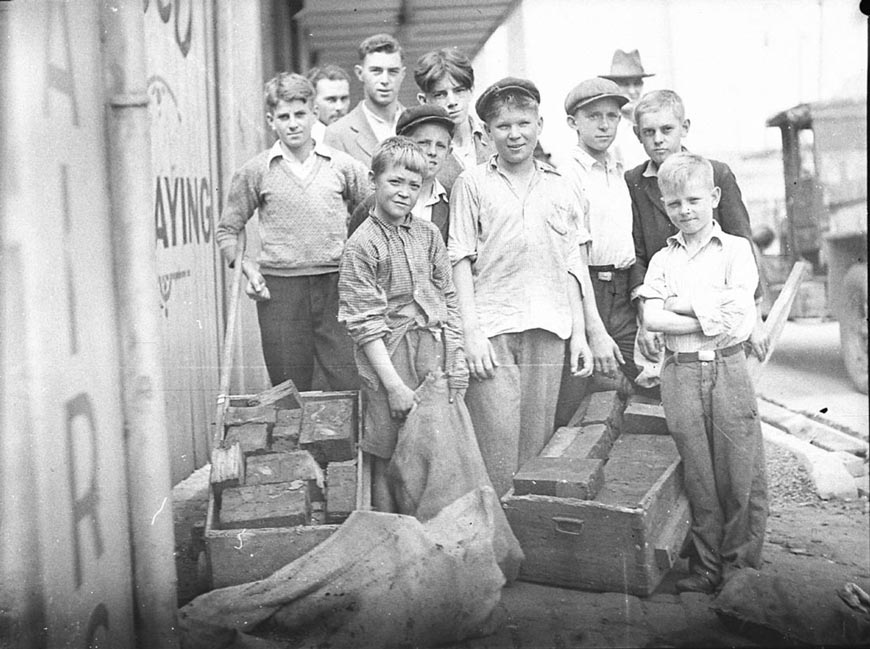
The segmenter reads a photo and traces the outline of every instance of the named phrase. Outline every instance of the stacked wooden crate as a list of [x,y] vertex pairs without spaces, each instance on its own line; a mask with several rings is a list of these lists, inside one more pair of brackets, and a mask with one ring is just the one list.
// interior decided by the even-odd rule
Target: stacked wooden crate
[[331,535],[353,510],[370,508],[369,461],[358,449],[360,430],[359,392],[297,392],[290,381],[258,395],[230,397],[222,422],[223,438],[213,453],[211,485],[205,535],[212,587],[222,587],[263,578],[304,554]]
[[667,432],[661,405],[633,395],[626,405],[613,390],[588,394],[568,426],[557,430],[544,450],[522,467],[514,477],[514,487],[503,499],[506,515],[526,555],[521,571],[521,579],[555,585],[646,596],[653,592],[672,565],[690,526],[689,504],[682,485],[682,468],[675,444]]

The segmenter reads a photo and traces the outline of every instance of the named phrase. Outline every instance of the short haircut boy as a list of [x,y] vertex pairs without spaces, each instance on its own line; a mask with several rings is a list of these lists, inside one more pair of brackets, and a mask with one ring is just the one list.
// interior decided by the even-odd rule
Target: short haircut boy
[[[228,264],[240,263],[249,283],[248,295],[257,300],[258,321],[265,364],[273,386],[292,378],[299,391],[313,390],[315,359],[321,370],[328,390],[357,390],[359,380],[354,367],[352,342],[336,319],[338,304],[337,287],[339,262],[345,239],[348,216],[370,193],[367,168],[347,154],[308,142],[299,149],[298,167],[314,158],[317,163],[304,168],[309,182],[294,182],[288,178],[300,173],[290,160],[298,151],[286,149],[280,135],[272,146],[253,157],[234,173],[215,234],[216,241]],[[307,78],[299,74],[282,72],[265,83],[264,93],[267,112],[272,113],[283,102],[304,102],[311,108],[315,89]],[[238,236],[254,213],[258,214],[261,245],[256,260],[234,258]],[[307,308],[313,301],[319,306],[315,309]]]
[[[556,170],[532,157],[540,125],[537,113],[541,95],[532,81],[508,77],[493,84],[480,95],[475,106],[478,116],[492,124],[506,108],[522,110],[515,118],[525,134],[522,146],[511,152],[507,137],[493,137],[497,153],[489,161],[465,170],[457,179],[450,197],[450,229],[448,246],[463,312],[469,369],[478,380],[471,382],[466,399],[481,452],[495,490],[501,496],[509,490],[513,474],[528,460],[537,455],[551,436],[567,340],[578,357],[588,361],[583,314],[579,280],[584,272],[576,223],[580,217],[580,206],[571,187]],[[520,198],[504,179],[522,176],[532,177],[524,196]]]
[[280,100],[288,102],[298,100],[310,104],[315,94],[315,89],[311,82],[303,75],[296,73],[281,72],[265,83],[264,99],[268,111],[274,110]]
[[312,68],[308,71],[307,76],[311,83],[315,88],[320,80],[346,81],[350,84],[350,77],[346,71],[338,65],[332,64],[327,64],[321,67],[316,67]]
[[[670,155],[659,167],[658,181],[671,219],[679,230],[652,258],[638,296],[646,302],[642,313],[646,328],[664,334],[665,356],[661,372],[661,395],[668,427],[683,461],[685,486],[691,507],[692,525],[687,550],[691,575],[675,583],[678,591],[714,592],[739,568],[760,568],[768,508],[763,441],[754,388],[746,367],[747,342],[757,319],[753,295],[758,275],[750,244],[746,239],[723,232],[712,213],[720,193],[713,183],[712,163],[694,154],[683,152]],[[682,220],[683,210],[688,209],[691,219]]]
[[449,75],[462,87],[469,90],[474,86],[474,72],[471,62],[465,54],[456,48],[444,48],[425,53],[417,61],[414,68],[414,78],[417,85],[424,93],[430,92],[435,84],[444,77]]
[[380,33],[368,37],[362,41],[358,47],[358,57],[360,61],[363,61],[367,55],[378,52],[381,52],[389,54],[398,53],[402,62],[404,59],[404,53],[402,48],[397,40],[392,35],[384,33]]
[[681,122],[685,119],[685,108],[682,99],[677,93],[672,90],[666,89],[654,90],[643,95],[635,106],[634,113],[634,123],[637,128],[642,114],[660,111],[666,109],[671,110],[676,118]]
[[[440,232],[432,223],[407,216],[400,223],[386,221],[374,211],[372,217],[365,219],[348,240],[340,265],[338,320],[345,324],[355,344],[355,356],[366,400],[366,434],[361,443],[361,448],[373,456],[373,506],[380,511],[395,511],[397,507],[386,468],[395,449],[404,413],[396,413],[403,401],[409,407],[408,399],[430,373],[446,372],[451,393],[464,391],[468,383],[468,373],[464,358],[461,320],[448,256]],[[416,144],[407,137],[393,136],[380,143],[373,155],[372,174],[376,177],[399,165],[414,173],[421,173],[426,163]],[[389,357],[389,367],[374,362],[381,344]]]
[[404,136],[393,136],[380,143],[374,153],[372,159],[371,171],[374,177],[378,177],[391,166],[401,166],[412,172],[418,173],[422,176],[426,167],[426,161],[414,141]]
[[658,169],[658,184],[663,193],[672,193],[685,187],[691,182],[697,180],[712,189],[714,188],[714,176],[712,164],[706,158],[686,152],[672,155]]

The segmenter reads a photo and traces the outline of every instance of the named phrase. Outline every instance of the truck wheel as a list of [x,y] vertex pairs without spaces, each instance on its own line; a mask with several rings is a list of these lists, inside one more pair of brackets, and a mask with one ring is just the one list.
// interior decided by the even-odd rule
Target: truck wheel
[[844,279],[844,304],[843,311],[840,315],[840,337],[842,357],[850,378],[858,390],[864,394],[868,394],[868,352],[867,267],[866,263],[852,265]]

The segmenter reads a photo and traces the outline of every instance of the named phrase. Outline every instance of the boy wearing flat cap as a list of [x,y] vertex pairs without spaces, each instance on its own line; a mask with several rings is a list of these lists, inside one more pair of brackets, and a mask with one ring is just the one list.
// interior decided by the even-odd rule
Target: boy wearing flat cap
[[[570,159],[561,171],[583,197],[584,214],[581,229],[587,231],[591,238],[583,252],[588,255],[588,268],[597,308],[606,329],[619,347],[622,373],[633,383],[638,371],[632,360],[637,325],[635,310],[630,300],[629,271],[634,262],[631,203],[627,187],[623,179],[624,169],[611,150],[621,119],[620,108],[630,100],[621,93],[619,86],[611,80],[595,77],[581,82],[568,93],[564,103],[568,126],[576,132],[577,140]],[[575,409],[582,392],[581,386],[566,377],[559,406],[569,401]],[[561,406],[560,411],[562,420],[572,408]]]
[[[423,173],[421,189],[411,212],[414,217],[431,222],[438,227],[446,244],[449,227],[449,217],[448,192],[437,177],[451,151],[451,139],[455,126],[444,108],[433,105],[420,105],[404,110],[397,121],[397,135],[405,136],[414,141],[421,150],[427,163]],[[375,197],[373,193],[355,209],[348,227],[348,237],[354,232],[369,214],[374,206]]]
[[[540,93],[531,81],[508,77],[487,88],[476,102],[476,109],[497,152],[487,162],[464,171],[458,178],[452,191],[448,246],[462,318],[467,362],[472,380],[466,398],[480,449],[495,490],[500,496],[509,490],[513,475],[526,460],[536,456],[551,436],[565,352],[565,340],[569,340],[571,373],[587,377],[593,370],[593,357],[585,335],[586,316],[580,286],[588,287],[588,274],[580,254],[581,239],[576,224],[581,217],[579,200],[569,184],[554,168],[532,157],[542,126],[539,110]],[[592,329],[612,345],[596,313]]]

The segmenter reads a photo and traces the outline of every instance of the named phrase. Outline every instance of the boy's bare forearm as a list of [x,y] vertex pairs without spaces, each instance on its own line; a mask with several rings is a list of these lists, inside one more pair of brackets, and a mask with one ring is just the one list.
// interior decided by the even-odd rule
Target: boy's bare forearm
[[402,380],[391,361],[389,354],[382,338],[378,338],[365,343],[362,347],[364,353],[374,369],[380,381],[385,388],[389,390],[403,384]]

